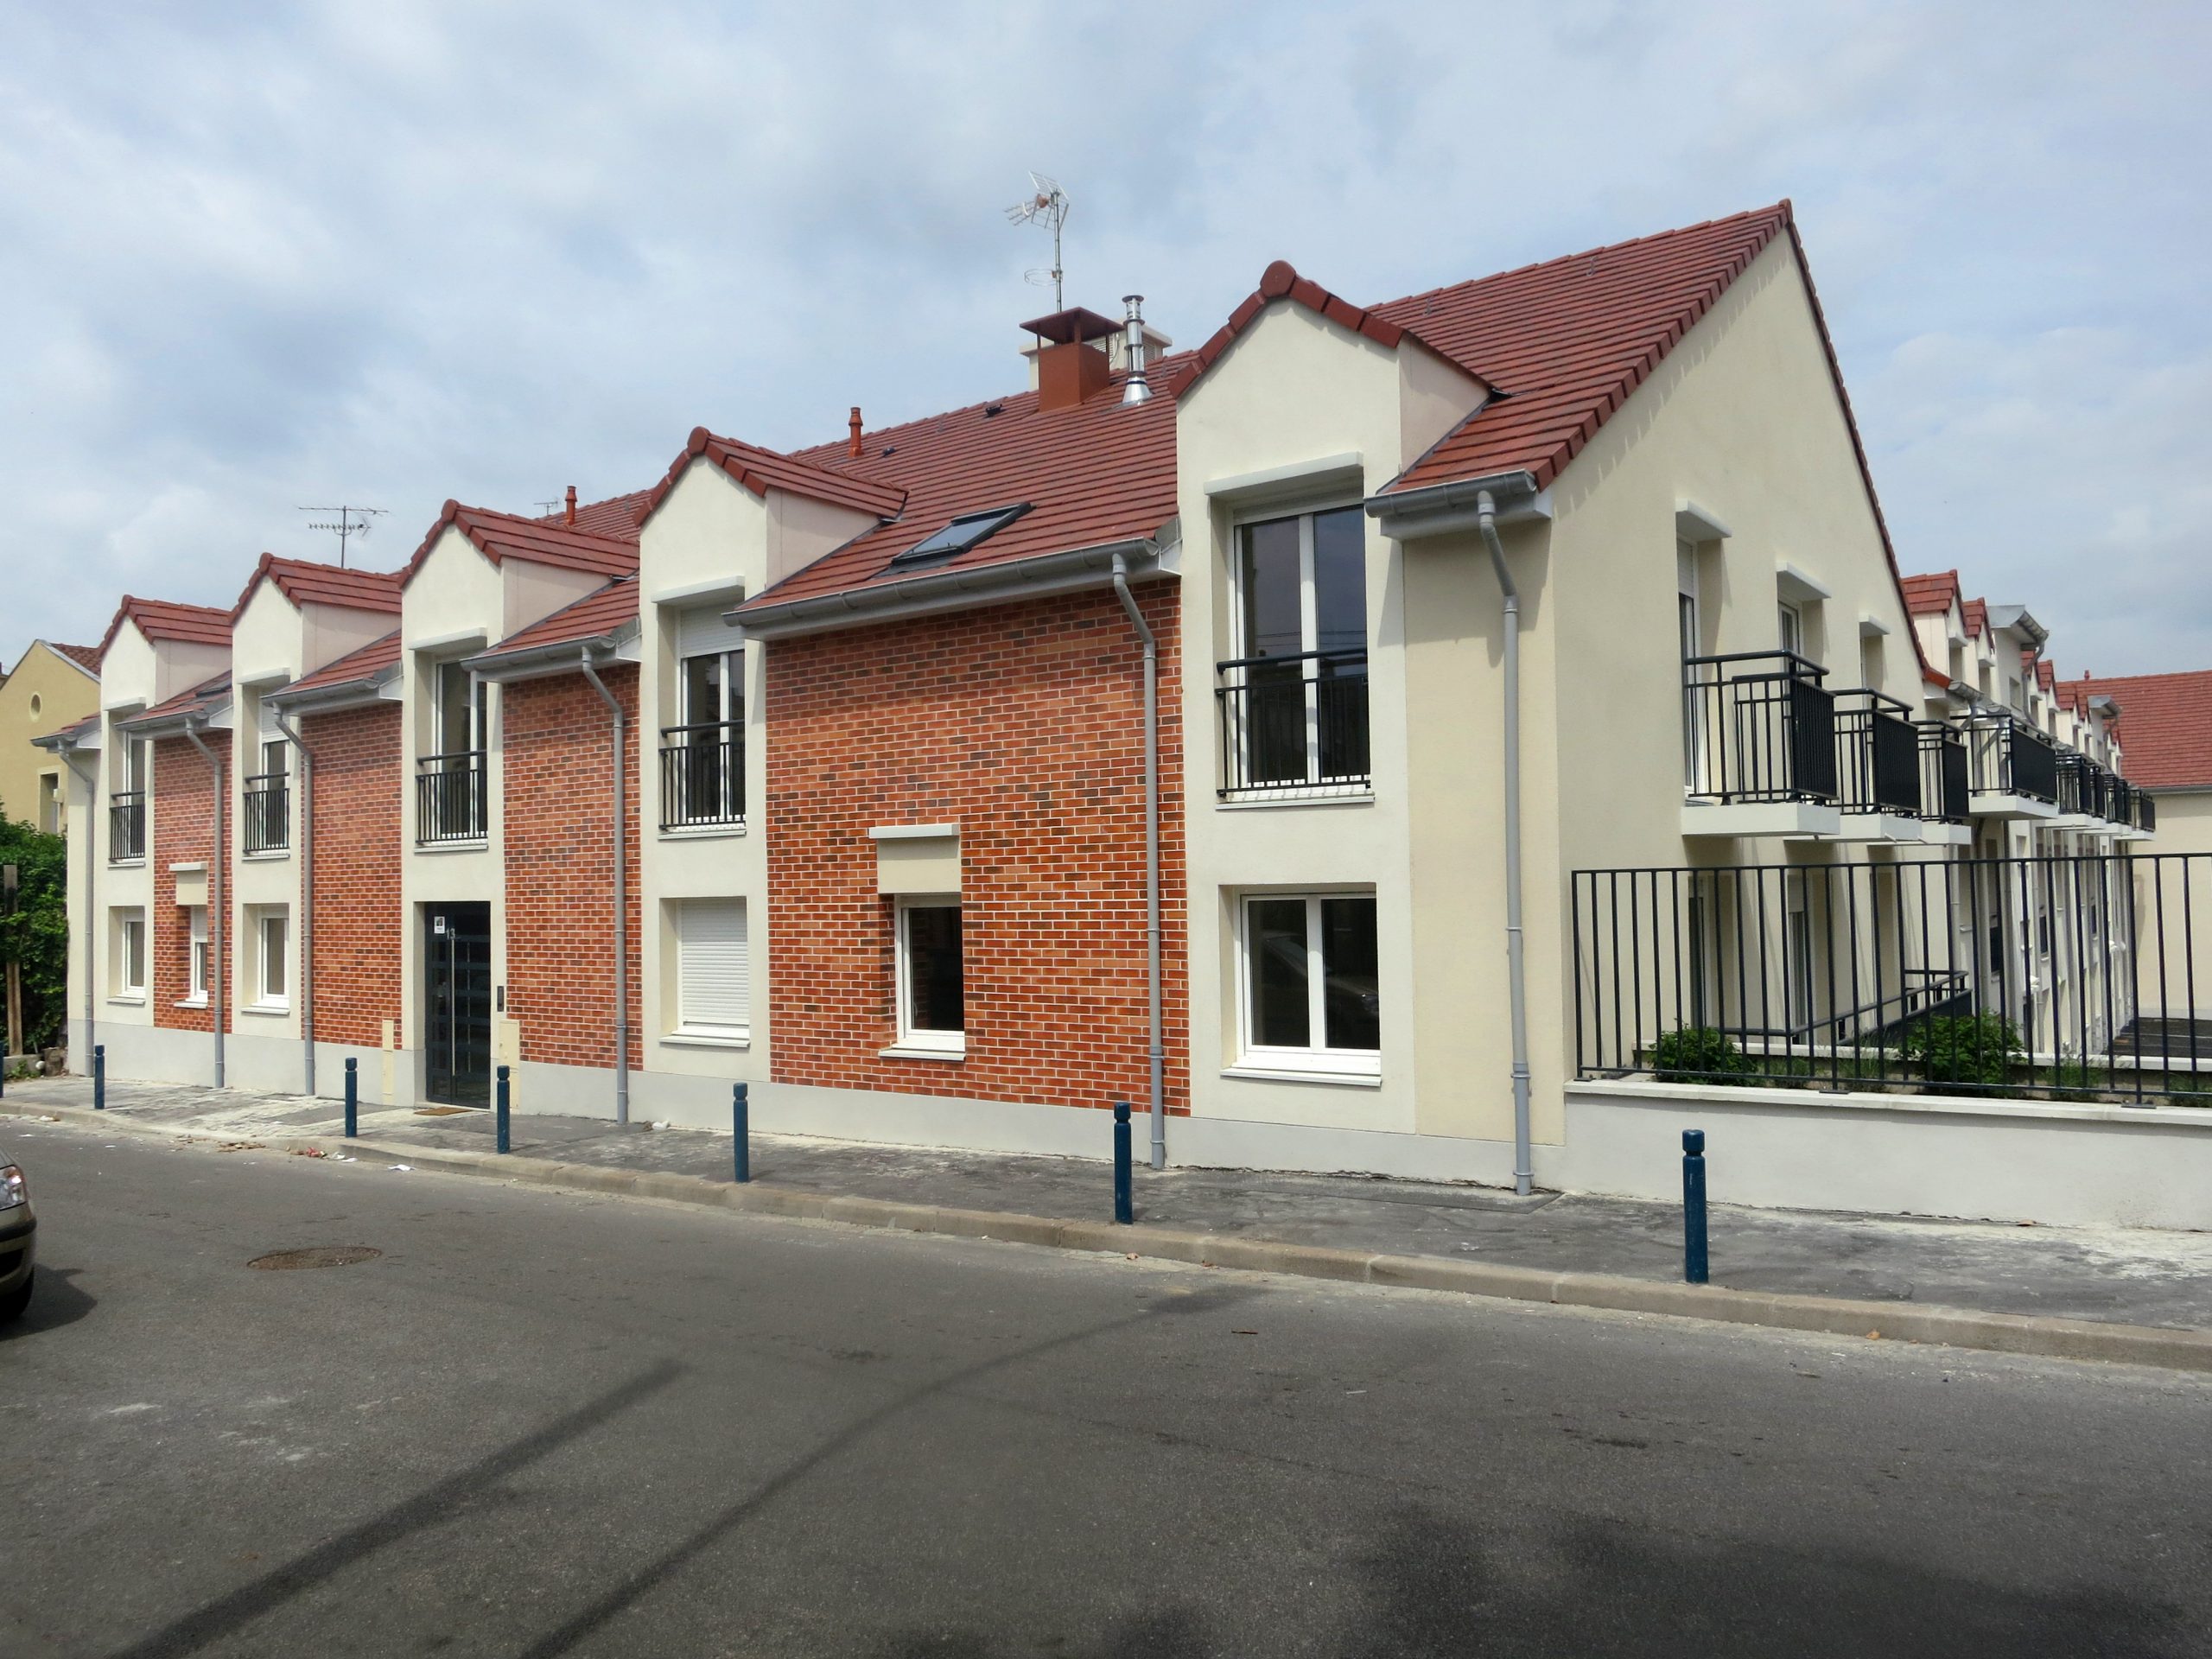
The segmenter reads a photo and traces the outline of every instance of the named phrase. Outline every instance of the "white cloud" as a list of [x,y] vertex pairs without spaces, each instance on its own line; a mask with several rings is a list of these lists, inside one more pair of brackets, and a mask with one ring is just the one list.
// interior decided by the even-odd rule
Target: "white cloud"
[[2212,664],[2212,582],[2205,579],[2208,253],[2206,17],[2185,8],[1986,7],[1673,4],[1127,5],[729,8],[703,3],[393,3],[239,6],[175,14],[24,4],[0,15],[0,351],[1,568],[72,573],[10,594],[9,632],[88,639],[133,580],[180,598],[227,601],[259,550],[327,555],[293,505],[343,499],[391,507],[375,557],[396,563],[448,496],[523,507],[573,481],[591,495],[648,482],[700,421],[786,445],[836,435],[850,402],[888,420],[1001,391],[1016,375],[1014,322],[1047,303],[1021,276],[1046,250],[999,217],[1034,165],[1071,187],[1071,297],[1098,304],[1134,288],[1179,340],[1202,340],[1274,256],[1372,300],[1792,195],[1904,561],[2037,608],[2063,663],[2116,671]]

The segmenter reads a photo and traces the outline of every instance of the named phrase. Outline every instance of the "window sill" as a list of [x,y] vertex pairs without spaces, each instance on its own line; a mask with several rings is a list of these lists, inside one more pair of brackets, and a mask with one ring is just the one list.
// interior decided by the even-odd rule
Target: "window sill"
[[1237,1079],[1313,1084],[1342,1087],[1379,1088],[1383,1082],[1379,1069],[1357,1071],[1318,1066],[1276,1065],[1244,1060],[1222,1069],[1222,1077]]
[[291,1011],[289,1001],[259,1001],[240,1006],[237,1011],[240,1014],[269,1016],[287,1016]]
[[109,1004],[117,1006],[143,1007],[148,1000],[143,993],[120,993],[110,995],[106,1000]]
[[660,839],[666,841],[713,840],[744,836],[747,832],[747,825],[743,820],[731,823],[704,823],[693,825],[675,825],[662,828],[658,832]]
[[413,849],[416,854],[430,855],[480,852],[488,851],[488,837],[476,839],[430,842],[417,842]]
[[1239,793],[1217,800],[1217,810],[1234,810],[1309,806],[1356,806],[1372,805],[1376,798],[1371,789],[1334,789],[1324,785],[1280,793]]
[[290,855],[290,849],[285,848],[264,850],[240,855],[242,861],[278,861],[289,859]]
[[704,1032],[679,1030],[674,1033],[664,1033],[658,1039],[663,1045],[670,1046],[728,1050],[747,1050],[751,1046],[749,1033],[715,1033]]
[[111,859],[107,866],[111,869],[126,869],[144,868],[147,861],[144,857],[118,860]]
[[964,1038],[943,1044],[918,1041],[910,1038],[880,1052],[880,1057],[888,1058],[906,1058],[950,1062],[963,1061],[965,1056]]
[[186,998],[179,1001],[172,1005],[180,1009],[206,1009],[210,1006],[208,997],[203,995]]

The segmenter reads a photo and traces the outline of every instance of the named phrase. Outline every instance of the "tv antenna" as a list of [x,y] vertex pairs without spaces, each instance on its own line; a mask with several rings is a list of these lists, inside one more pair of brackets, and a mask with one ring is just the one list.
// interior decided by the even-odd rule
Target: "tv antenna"
[[340,546],[340,568],[346,569],[349,539],[354,537],[366,538],[370,533],[373,516],[384,516],[389,510],[340,505],[333,506],[302,506],[296,510],[337,515],[336,518],[309,522],[308,528],[333,531],[338,536]]
[[1066,194],[1054,180],[1032,170],[1033,194],[1005,211],[1010,224],[1039,224],[1050,227],[1053,242],[1053,259],[1050,272],[1034,270],[1025,272],[1026,279],[1041,287],[1048,280],[1053,290],[1055,312],[1064,308],[1062,257],[1062,229],[1071,206]]

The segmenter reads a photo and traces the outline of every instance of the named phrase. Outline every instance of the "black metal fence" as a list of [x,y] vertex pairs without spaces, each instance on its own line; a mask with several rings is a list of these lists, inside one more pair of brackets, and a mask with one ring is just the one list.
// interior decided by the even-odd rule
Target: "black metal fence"
[[289,798],[288,774],[279,772],[250,775],[244,779],[242,840],[244,852],[249,855],[283,850],[289,847]]
[[1839,800],[1846,812],[1882,812],[1914,817],[1921,813],[1922,791],[1918,737],[1906,704],[1879,693],[1862,689],[1839,694],[1836,712]]
[[1264,797],[1368,787],[1371,781],[1368,653],[1363,649],[1313,652],[1286,656],[1234,659],[1218,663],[1217,692],[1223,774],[1219,792],[1224,797]]
[[425,844],[484,839],[487,831],[485,753],[480,749],[418,758],[416,779],[417,841]]
[[112,862],[142,859],[145,855],[145,798],[143,791],[111,791],[111,796],[109,856]]
[[2212,961],[2196,963],[2195,934],[2212,928],[2212,854],[1579,870],[1572,877],[1575,1070],[1583,1078],[1651,1075],[1663,1081],[2033,1097],[2212,1108]]
[[1839,781],[1836,697],[1823,686],[1824,670],[1792,652],[1771,652],[1689,658],[1683,664],[1685,768],[1688,795],[1717,804],[1836,800]]
[[742,725],[734,723],[708,722],[664,728],[660,759],[660,826],[664,830],[683,827],[741,823],[745,817],[745,768]]

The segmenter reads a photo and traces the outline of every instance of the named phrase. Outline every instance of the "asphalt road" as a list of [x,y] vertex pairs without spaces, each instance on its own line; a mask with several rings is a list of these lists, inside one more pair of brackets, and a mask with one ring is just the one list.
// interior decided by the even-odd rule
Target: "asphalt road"
[[[970,1242],[884,1235],[259,1154],[223,1154],[50,1128],[7,1136],[41,1211],[41,1282],[30,1317],[0,1341],[0,1652],[13,1655],[863,1655],[886,1659],[1322,1655],[2178,1655],[2212,1651],[2212,1387],[2203,1378],[1262,1278]],[[365,1244],[376,1259],[315,1270],[251,1270],[265,1251]]]

